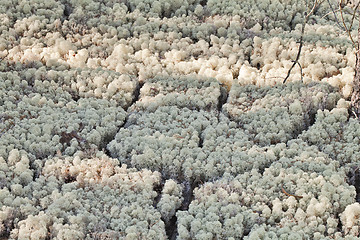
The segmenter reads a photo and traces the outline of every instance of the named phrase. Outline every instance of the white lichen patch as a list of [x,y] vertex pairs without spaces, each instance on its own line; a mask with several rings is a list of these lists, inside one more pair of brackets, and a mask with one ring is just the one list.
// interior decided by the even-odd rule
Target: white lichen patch
[[[181,211],[177,212],[179,237],[189,239],[218,238],[222,239],[244,237],[248,239],[254,239],[261,234],[265,237],[272,237],[289,236],[296,232],[296,236],[302,238],[314,238],[318,235],[331,237],[336,235],[339,220],[336,215],[344,210],[347,205],[354,202],[355,189],[344,181],[345,171],[336,171],[325,170],[329,173],[310,173],[300,170],[296,167],[283,168],[280,163],[274,163],[261,174],[256,171],[250,171],[233,177],[226,175],[216,182],[208,182],[194,190],[194,200],[190,205],[188,211]],[[260,232],[264,227],[267,232]]]
[[[1,234],[8,234],[11,239],[39,239],[54,238],[69,239],[120,238],[134,239],[132,238],[166,239],[164,224],[161,219],[161,215],[152,205],[153,201],[157,194],[152,188],[160,182],[161,178],[159,173],[146,170],[139,171],[123,166],[119,167],[117,159],[112,159],[101,153],[97,153],[98,157],[86,158],[80,156],[48,159],[36,180],[32,181],[33,170],[29,169],[29,161],[23,153],[13,150],[10,155],[8,161],[18,161],[15,165],[6,163],[0,156],[1,168],[0,174],[8,177],[15,175],[10,182],[2,183],[0,202],[3,207],[0,210]],[[30,175],[30,180],[25,181],[25,174]],[[14,224],[11,228],[9,224]]]

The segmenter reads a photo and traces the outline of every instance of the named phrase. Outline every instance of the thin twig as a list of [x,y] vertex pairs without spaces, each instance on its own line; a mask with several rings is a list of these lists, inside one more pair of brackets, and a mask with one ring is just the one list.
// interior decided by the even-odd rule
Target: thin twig
[[341,15],[342,22],[346,32],[347,32],[349,36],[351,41],[352,41],[354,47],[358,50],[358,48],[353,39],[350,31],[353,23],[354,17],[355,19],[356,9],[358,8],[360,1],[357,5],[354,11],[353,16],[351,23],[350,28],[347,27],[345,23],[344,16],[343,18],[343,13],[342,9],[343,9],[341,2],[339,2],[340,15]]
[[300,68],[301,80],[302,82],[303,80],[302,67],[300,63],[298,62],[297,62]]
[[[287,79],[288,79],[290,75],[292,70],[294,67],[298,62],[300,56],[303,43],[303,36],[305,25],[305,21],[302,26],[302,31],[300,39],[300,44],[297,56],[295,60],[294,59],[293,64],[288,71],[287,75],[283,82],[284,83],[285,83]],[[302,79],[302,74],[301,77]]]
[[[356,11],[351,12],[349,9],[342,9],[345,13],[353,15],[355,13],[356,13]],[[355,15],[355,18],[359,20],[359,17],[356,16],[356,14]],[[352,9],[351,8],[351,10],[352,10]]]
[[[338,9],[336,10],[334,10],[331,12],[326,13],[325,15],[321,17],[321,19],[325,19],[324,18],[332,13],[335,15],[338,11],[341,11]],[[344,30],[342,25],[340,25],[338,26]]]
[[[339,27],[343,30],[345,30],[343,26],[340,24],[338,20],[335,12],[333,8],[331,2],[330,4],[330,0],[327,0],[328,3],[334,15],[336,21]],[[329,14],[331,13],[329,13],[324,16],[324,17],[328,15]]]
[[359,119],[357,114],[353,109],[352,112],[356,118],[357,119]]
[[353,25],[356,14],[357,8],[358,10],[359,6],[360,1],[356,6],[352,15],[350,26],[349,28],[351,29]]
[[[288,79],[290,75],[292,70],[296,64],[300,64],[299,65],[301,64],[298,62],[300,57],[301,51],[303,44],[303,38],[304,34],[305,26],[308,21],[309,17],[314,11],[317,6],[317,0],[315,0],[314,3],[314,4],[311,10],[307,15],[306,13],[305,19],[302,25],[300,40],[300,43],[298,53],[296,57],[295,61],[293,61],[293,65],[291,67],[288,71],[287,75],[283,82],[284,83],[285,83],[287,79]],[[300,65],[301,73],[301,81],[303,78],[302,73],[302,69]]]
[[[346,9],[342,8],[342,11],[345,13],[352,15],[354,19],[358,19],[359,21],[359,17],[356,16],[356,11],[349,11],[354,9]],[[335,14],[336,13],[340,11],[340,7],[339,9],[335,10]],[[326,15],[330,14],[330,12],[326,14],[322,17],[323,19]],[[357,8],[356,6],[355,8]],[[355,16],[354,14],[355,12]]]
[[281,186],[281,189],[284,194],[288,196],[291,196],[297,198],[303,198],[303,196],[294,195],[286,192],[283,186]]

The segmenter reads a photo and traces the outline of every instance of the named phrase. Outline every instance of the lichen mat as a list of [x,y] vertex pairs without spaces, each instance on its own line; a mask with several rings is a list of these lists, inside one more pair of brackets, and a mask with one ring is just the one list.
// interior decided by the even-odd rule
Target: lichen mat
[[[286,82],[282,84],[298,52],[303,16],[307,6],[301,1],[250,0],[238,1],[198,0],[118,1],[76,0],[20,1],[1,1],[0,22],[0,239],[258,239],[348,239],[359,236],[360,207],[357,195],[359,177],[358,162],[360,131],[359,121],[349,116],[349,102],[353,87],[355,53],[347,34],[340,29],[324,1],[313,13],[305,25],[301,55]],[[351,14],[343,9],[344,19],[351,19]]]

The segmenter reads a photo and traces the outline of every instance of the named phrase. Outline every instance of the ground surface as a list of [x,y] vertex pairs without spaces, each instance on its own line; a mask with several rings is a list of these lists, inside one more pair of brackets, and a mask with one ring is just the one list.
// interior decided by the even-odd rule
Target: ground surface
[[[6,1],[0,10],[0,165],[0,236],[5,239],[269,239],[339,239],[359,236],[360,205],[357,193],[360,177],[358,166],[360,127],[358,120],[349,117],[349,99],[352,89],[353,68],[355,59],[352,44],[329,12],[329,5],[318,7],[305,30],[303,51],[299,61],[303,69],[296,67],[286,84],[281,84],[297,53],[302,15],[308,8],[302,3],[287,1],[142,1],[61,1]],[[344,12],[344,20],[351,20],[351,14]]]

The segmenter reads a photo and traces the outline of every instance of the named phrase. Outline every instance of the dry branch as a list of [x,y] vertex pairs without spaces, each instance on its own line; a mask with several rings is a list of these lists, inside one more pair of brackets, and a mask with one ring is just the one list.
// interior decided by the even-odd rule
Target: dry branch
[[288,71],[287,75],[283,82],[284,83],[285,83],[287,79],[288,79],[290,75],[292,70],[296,64],[299,64],[301,73],[301,81],[302,79],[302,68],[299,62],[299,58],[300,58],[301,51],[303,44],[303,38],[304,34],[305,26],[309,19],[310,15],[314,12],[316,8],[320,3],[318,3],[318,0],[315,0],[314,4],[311,10],[308,14],[305,11],[305,19],[302,25],[300,40],[300,43],[298,53],[295,60],[294,59],[293,64],[291,67]]

